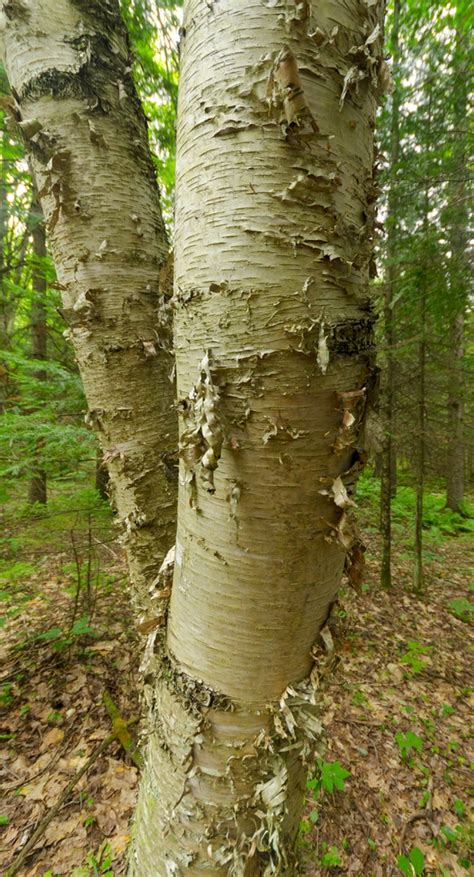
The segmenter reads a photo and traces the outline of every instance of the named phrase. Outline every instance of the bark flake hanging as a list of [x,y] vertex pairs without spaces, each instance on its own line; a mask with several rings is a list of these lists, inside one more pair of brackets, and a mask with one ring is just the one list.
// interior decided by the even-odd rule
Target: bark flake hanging
[[195,489],[195,477],[196,469],[200,465],[203,485],[210,494],[215,493],[214,476],[221,454],[224,437],[224,428],[220,411],[220,393],[213,380],[211,371],[212,361],[212,352],[208,351],[199,365],[200,377],[198,381],[192,388],[187,398],[179,403],[178,409],[184,420],[184,430],[180,438],[179,453],[184,462],[186,474],[185,478],[193,496]]
[[295,143],[311,140],[319,132],[319,128],[307,102],[299,72],[297,58],[288,46],[284,46],[277,56],[269,75],[267,86],[267,100],[272,111],[276,109],[279,113],[279,120],[286,140]]

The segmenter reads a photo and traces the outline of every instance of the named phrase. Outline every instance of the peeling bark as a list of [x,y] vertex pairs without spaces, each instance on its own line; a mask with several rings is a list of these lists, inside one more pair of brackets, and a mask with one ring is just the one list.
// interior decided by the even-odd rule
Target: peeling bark
[[146,122],[133,85],[128,40],[115,0],[13,0],[0,6],[0,44],[14,99],[13,110],[30,157],[62,293],[64,313],[82,377],[89,408],[88,421],[97,431],[111,477],[112,498],[119,517],[138,605],[145,603],[147,590],[174,538],[175,492],[173,466],[176,444],[171,377],[172,362],[167,342],[169,327],[163,326],[160,316],[167,310],[159,287],[159,273],[168,253],[153,165],[148,150]]
[[180,486],[174,580],[165,625],[151,631],[143,668],[151,711],[149,745],[136,818],[130,872],[134,876],[295,874],[295,841],[303,801],[306,771],[314,761],[320,739],[318,704],[324,661],[318,644],[346,566],[355,583],[360,576],[362,549],[351,515],[355,482],[366,458],[366,430],[375,380],[371,303],[369,295],[376,193],[373,134],[377,93],[385,87],[380,3],[297,3],[263,0],[187,0],[185,7],[178,141],[175,267],[175,339],[180,420]]

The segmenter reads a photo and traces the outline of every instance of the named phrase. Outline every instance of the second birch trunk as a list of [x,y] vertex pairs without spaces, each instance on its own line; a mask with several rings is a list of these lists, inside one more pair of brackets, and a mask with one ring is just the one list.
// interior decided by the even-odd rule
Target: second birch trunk
[[111,481],[112,496],[120,520],[138,606],[146,605],[149,586],[156,578],[165,553],[174,541],[175,513],[174,455],[176,447],[167,304],[159,289],[159,272],[167,257],[167,246],[153,164],[149,152],[146,123],[134,86],[128,40],[116,0],[17,0],[3,5],[0,15],[0,47],[13,94],[11,108],[25,139],[45,219],[46,227],[61,289],[69,335],[74,346],[89,408],[88,423],[97,429]]

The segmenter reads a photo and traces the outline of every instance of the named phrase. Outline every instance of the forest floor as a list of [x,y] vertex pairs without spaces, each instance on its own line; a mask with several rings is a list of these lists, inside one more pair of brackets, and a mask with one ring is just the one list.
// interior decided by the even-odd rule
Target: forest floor
[[[385,592],[378,587],[380,542],[376,527],[376,496],[372,481],[366,481],[359,503],[368,550],[366,576],[360,596],[350,589],[342,591],[340,611],[342,632],[337,642],[338,662],[325,698],[323,720],[327,734],[327,749],[309,784],[307,812],[301,826],[300,845],[307,875],[373,877],[437,875],[454,877],[468,875],[472,824],[469,820],[467,791],[472,758],[468,753],[469,707],[472,703],[469,646],[473,609],[469,601],[469,544],[473,529],[459,517],[441,511],[442,499],[429,498],[425,538],[425,591],[420,597],[411,592],[412,496],[403,487],[395,511],[394,589]],[[82,877],[123,875],[139,772],[124,744],[124,724],[111,718],[111,700],[134,737],[138,736],[138,664],[141,645],[134,634],[126,590],[126,573],[120,549],[116,546],[107,509],[88,494],[70,501],[52,501],[45,514],[27,512],[14,503],[4,507],[0,593],[3,605],[2,682],[0,848],[0,870],[9,869],[43,820],[60,801],[60,807],[15,873],[27,877]],[[81,767],[88,768],[66,797],[64,792]]]

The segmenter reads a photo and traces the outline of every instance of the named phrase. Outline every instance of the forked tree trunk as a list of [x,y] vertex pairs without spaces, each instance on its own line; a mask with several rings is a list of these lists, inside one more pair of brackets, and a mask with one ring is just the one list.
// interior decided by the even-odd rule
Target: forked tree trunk
[[395,263],[397,232],[397,188],[398,184],[397,176],[400,148],[400,91],[399,74],[400,52],[399,36],[401,0],[395,0],[393,13],[392,48],[394,79],[390,126],[390,174],[387,225],[387,258],[386,281],[384,300],[384,336],[386,348],[386,365],[385,384],[383,396],[384,442],[382,457],[381,492],[381,523],[382,545],[381,582],[383,587],[391,587],[391,503],[396,485],[396,462],[394,432],[394,400],[395,366],[394,352],[395,338],[395,322],[393,310],[398,271]]
[[172,363],[168,348],[167,308],[159,290],[159,272],[168,252],[153,166],[148,147],[146,123],[133,84],[127,36],[114,0],[7,0],[0,11],[0,43],[14,99],[11,106],[22,130],[33,169],[64,301],[64,313],[77,357],[89,408],[88,420],[98,431],[111,477],[113,498],[123,529],[132,578],[139,594],[144,595],[157,574],[164,555],[174,539],[175,508],[172,458],[175,447],[175,423],[172,414],[173,390],[170,378]]
[[373,380],[373,317],[368,295],[375,199],[373,135],[376,91],[384,85],[381,30],[382,4],[367,2],[294,3],[256,0],[186,0],[178,132],[175,292],[177,363],[181,460],[175,570],[166,630],[151,633],[144,669],[152,707],[149,747],[136,818],[130,873],[135,876],[295,874],[294,847],[303,803],[306,769],[314,760],[320,728],[317,715],[319,661],[315,659],[318,636],[337,594],[345,562],[354,580],[360,576],[361,549],[350,517],[351,493],[365,456],[364,431]]

